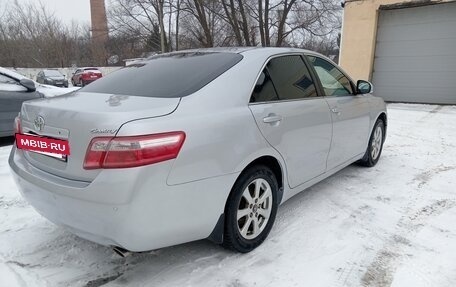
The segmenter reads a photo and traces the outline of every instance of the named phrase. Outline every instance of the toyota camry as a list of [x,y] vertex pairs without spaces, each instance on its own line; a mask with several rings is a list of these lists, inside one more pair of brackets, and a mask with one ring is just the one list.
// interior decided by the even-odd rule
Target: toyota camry
[[372,84],[362,80],[355,82],[339,67],[326,57],[311,51],[289,48],[225,48],[182,51],[154,56],[110,74],[71,94],[60,97],[25,102],[15,122],[16,142],[9,159],[14,178],[24,198],[43,216],[83,238],[124,251],[146,251],[206,238],[238,252],[249,252],[261,244],[271,231],[279,205],[294,195],[355,162],[368,167],[374,166],[380,158],[387,127],[387,115],[384,101],[372,94]]

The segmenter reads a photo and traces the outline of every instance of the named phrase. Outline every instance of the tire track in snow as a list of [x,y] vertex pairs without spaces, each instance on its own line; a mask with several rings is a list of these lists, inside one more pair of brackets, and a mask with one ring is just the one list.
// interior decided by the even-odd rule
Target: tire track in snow
[[19,286],[23,287],[34,286],[50,286],[50,284],[35,274],[30,272],[29,267],[35,267],[29,265],[14,261],[6,261],[4,257],[0,254],[0,286],[6,286],[10,287]]
[[447,166],[441,165],[439,166],[423,172],[416,175],[410,184],[412,184],[416,182],[418,182],[418,188],[421,188],[429,182],[434,176],[439,174],[443,172],[450,171],[456,169],[456,167],[454,166]]
[[94,280],[89,281],[85,286],[86,287],[97,287],[105,285],[115,280],[120,277],[124,273],[119,273],[114,275],[98,278]]
[[[445,199],[436,201],[417,210],[418,201],[424,199],[422,193],[414,193],[409,202],[405,207],[405,213],[401,218],[397,224],[397,231],[387,239],[383,248],[377,252],[373,260],[367,268],[360,282],[362,286],[377,287],[386,287],[391,285],[396,271],[407,254],[406,250],[412,248],[411,240],[417,235],[431,217],[435,217],[456,206],[455,199]],[[413,126],[415,128],[409,128],[402,131],[405,133],[396,136],[414,140],[414,141],[427,144],[433,144],[432,139],[424,137],[415,133],[418,128],[422,125],[438,116],[441,112],[447,110],[447,107],[441,106],[436,106],[432,110],[426,111],[426,114],[418,119]],[[413,179],[409,182],[409,185],[418,183],[416,191],[420,191],[423,186],[427,184],[438,174],[455,169],[455,166],[450,166],[438,165],[440,166],[425,170],[415,175]],[[438,148],[444,150],[450,146],[440,134],[439,129],[440,144]],[[415,274],[425,280],[427,280],[423,274]],[[442,155],[441,151],[438,155]],[[428,153],[428,156],[432,155]]]
[[387,287],[391,285],[394,278],[394,274],[406,252],[405,251],[412,246],[411,241],[425,225],[430,218],[438,216],[444,212],[456,206],[456,201],[447,199],[443,199],[423,207],[417,211],[409,213],[402,217],[398,224],[398,231],[387,240],[387,244],[379,251],[377,253],[373,261],[368,267],[361,281],[362,286],[377,287]]

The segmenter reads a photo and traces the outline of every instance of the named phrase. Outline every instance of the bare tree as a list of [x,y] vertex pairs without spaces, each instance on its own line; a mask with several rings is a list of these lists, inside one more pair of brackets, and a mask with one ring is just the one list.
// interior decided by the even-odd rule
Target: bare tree
[[[110,0],[108,15],[110,34],[110,39],[106,47],[109,56],[116,55],[121,59],[148,55],[152,52],[159,53],[175,50],[203,47],[224,46],[250,46],[259,44],[263,46],[287,46],[312,48],[329,55],[337,55],[337,39],[341,24],[341,9],[336,0],[155,0]],[[0,65],[13,65],[42,67],[77,65],[98,63],[96,51],[90,49],[91,32],[88,26],[75,23],[65,25],[41,3],[36,4],[16,2],[12,5],[0,7]]]
[[[23,66],[54,67],[68,66],[73,61],[80,61],[75,55],[75,48],[77,45],[78,39],[82,37],[83,30],[78,24],[65,25],[41,3],[37,5],[30,3],[22,4],[16,1],[13,5],[7,7],[0,22],[0,45],[2,48],[0,51],[0,65],[13,66],[19,65]],[[90,50],[84,54],[91,58]]]

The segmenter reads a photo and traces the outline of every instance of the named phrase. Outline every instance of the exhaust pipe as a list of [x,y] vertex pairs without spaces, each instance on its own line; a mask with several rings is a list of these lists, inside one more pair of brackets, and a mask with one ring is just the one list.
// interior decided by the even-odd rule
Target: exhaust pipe
[[131,255],[131,252],[123,248],[116,246],[115,247],[114,245],[113,250],[115,253],[123,258],[127,257],[127,256]]

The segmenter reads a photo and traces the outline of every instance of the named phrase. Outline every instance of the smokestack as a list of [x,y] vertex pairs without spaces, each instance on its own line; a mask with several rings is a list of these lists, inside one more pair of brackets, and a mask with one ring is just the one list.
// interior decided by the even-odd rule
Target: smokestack
[[106,13],[105,4],[104,0],[90,0],[91,14],[92,34],[92,38],[94,42],[102,44],[106,43],[108,39],[108,33],[107,18]]
[[106,46],[108,39],[108,33],[107,18],[106,13],[105,4],[104,0],[90,0],[91,15],[92,33],[92,65],[105,65],[107,62],[107,53]]

